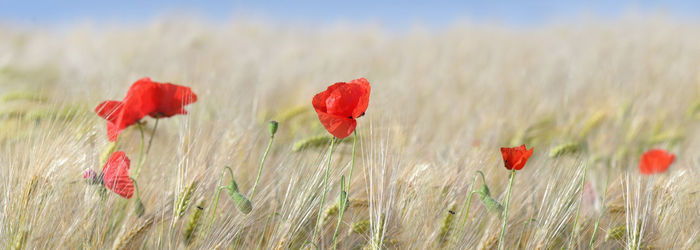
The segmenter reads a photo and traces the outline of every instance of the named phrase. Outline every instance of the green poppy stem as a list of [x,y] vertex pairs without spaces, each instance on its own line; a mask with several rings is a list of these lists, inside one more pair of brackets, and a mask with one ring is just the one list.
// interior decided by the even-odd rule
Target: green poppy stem
[[578,207],[577,208],[576,214],[570,238],[567,248],[570,249],[573,243],[573,241],[576,235],[576,229],[580,212],[584,194],[585,183],[587,172],[587,170],[589,165],[586,161],[586,165],[584,167],[584,171],[581,183],[581,190]]
[[254,185],[251,192],[250,199],[252,201],[254,197],[256,189],[257,186],[260,179],[264,164],[269,152],[274,139],[274,134],[272,134],[269,141],[268,145],[262,158]]
[[135,199],[133,199],[135,203],[134,211],[140,218],[145,212],[145,208],[141,200],[140,199],[140,194],[138,185],[135,179],[131,178],[130,178],[132,181],[134,186],[135,194]]
[[477,171],[474,176],[472,183],[471,183],[468,191],[468,195],[464,205],[461,211],[464,211],[462,215],[462,218],[457,232],[458,233],[453,236],[453,241],[456,240],[457,236],[462,234],[467,219],[471,204],[471,200],[473,195],[476,191],[473,191],[474,187],[474,186],[479,176],[479,174],[482,178],[482,183],[485,184],[485,177],[482,171]]
[[214,217],[218,206],[221,190],[226,188],[227,187],[223,186],[222,187],[223,179],[226,173],[227,168],[231,174],[231,175],[233,179],[232,169],[229,167],[225,167],[222,171],[217,187],[217,190],[214,198],[215,202],[209,206],[208,211],[209,211],[213,204],[213,209],[209,217],[210,217],[206,230],[204,235],[206,236],[209,232],[213,223]]
[[503,249],[503,240],[507,223],[508,214],[510,201],[510,196],[513,182],[515,174],[516,169],[512,169],[511,172],[509,183],[506,196],[506,202],[501,232],[499,238],[498,248],[499,250]]
[[354,169],[355,163],[356,148],[357,138],[357,130],[355,130],[353,134],[353,146],[351,162],[351,166],[350,173],[348,179],[348,181],[346,187],[346,192],[348,199],[349,197],[349,191]]
[[[357,130],[355,130],[353,134],[353,146],[350,172],[348,180],[346,187],[346,190],[341,190],[341,192],[345,191],[345,196],[349,201],[349,191],[352,177],[355,164],[356,145],[357,141]],[[339,230],[346,207],[345,200],[341,205],[342,205],[339,210],[338,223],[337,223],[332,242],[332,245],[335,250],[336,247],[335,243],[336,241],[338,236]]]
[[140,198],[139,194],[139,190],[138,185],[135,179],[134,178],[130,178],[132,181],[134,185],[135,195],[138,200]]
[[139,122],[137,126],[139,130],[140,134],[141,143],[140,144],[139,156],[138,159],[137,164],[134,170],[134,179],[137,179],[138,176],[140,171],[141,166],[143,162],[144,149],[145,145],[145,139],[143,127],[141,123]]
[[312,241],[315,240],[317,232],[320,230],[321,222],[321,217],[323,210],[323,206],[324,206],[327,189],[327,184],[331,162],[333,152],[335,144],[336,139],[334,136],[331,140],[331,144],[329,152],[327,167],[325,172],[325,176],[324,178],[322,198],[320,203],[319,205],[319,209],[316,224],[312,238]]
[[152,130],[151,137],[150,137],[146,151],[146,155],[148,155],[150,151],[153,139],[155,136],[156,130],[158,126],[159,122],[160,119],[154,119],[156,120],[154,126]]

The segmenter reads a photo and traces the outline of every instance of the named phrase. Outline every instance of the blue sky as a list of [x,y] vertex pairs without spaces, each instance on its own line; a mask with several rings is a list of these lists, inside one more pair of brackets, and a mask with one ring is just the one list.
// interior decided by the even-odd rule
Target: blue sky
[[469,20],[473,22],[496,22],[513,26],[533,26],[550,23],[554,21],[571,21],[584,16],[608,19],[615,19],[631,12],[642,13],[662,13],[667,16],[700,21],[700,0],[642,1],[604,1],[600,0],[584,1],[566,1],[544,0],[517,1],[507,0],[501,1],[491,0],[469,1],[415,1],[411,0],[397,1],[371,1],[367,0],[347,1],[262,1],[160,0],[124,1],[84,0],[64,1],[50,0],[28,1],[18,0],[14,1],[0,0],[0,22],[42,26],[63,25],[87,21],[114,24],[124,23],[129,24],[145,23],[165,14],[180,13],[188,13],[212,22],[224,22],[234,17],[253,17],[280,23],[332,24],[337,22],[352,23],[378,23],[391,28],[408,28],[417,23],[430,27],[444,27],[460,20]]

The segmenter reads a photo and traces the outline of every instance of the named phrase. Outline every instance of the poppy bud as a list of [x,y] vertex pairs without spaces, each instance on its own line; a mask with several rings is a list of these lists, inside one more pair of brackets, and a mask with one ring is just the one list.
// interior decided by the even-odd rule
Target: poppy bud
[[483,183],[481,189],[477,191],[477,193],[480,197],[481,200],[485,199],[485,198],[490,196],[490,191],[486,183]]
[[497,201],[491,197],[487,196],[483,199],[481,199],[482,202],[487,209],[488,212],[498,213],[500,219],[502,216],[502,212],[504,209],[502,205]]
[[229,190],[229,194],[235,205],[242,213],[247,214],[252,211],[252,205],[250,201],[244,196],[237,192],[233,192],[232,194]]
[[135,203],[134,211],[137,216],[140,217],[144,215],[145,211],[145,207],[139,198],[136,198]]
[[96,178],[97,176],[96,172],[93,170],[89,168],[83,172],[83,178],[91,180]]
[[268,125],[271,136],[274,136],[276,133],[278,129],[278,122],[273,120],[274,121],[270,121]]
[[89,184],[96,185],[94,184],[99,184],[102,182],[100,176],[93,170],[89,168],[83,172],[83,178],[86,179]]
[[237,184],[232,176],[230,183],[227,187],[226,189],[229,195],[230,196],[231,196],[235,193],[238,193],[239,191]]

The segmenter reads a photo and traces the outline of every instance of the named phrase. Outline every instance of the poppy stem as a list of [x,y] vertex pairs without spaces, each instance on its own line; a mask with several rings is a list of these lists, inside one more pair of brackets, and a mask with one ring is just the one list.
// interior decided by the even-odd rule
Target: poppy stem
[[332,156],[335,144],[336,139],[334,136],[331,140],[331,144],[329,152],[328,161],[323,184],[323,190],[322,197],[321,201],[319,205],[319,209],[316,224],[312,238],[312,241],[315,240],[317,232],[320,230],[321,225],[321,217],[323,210],[323,206],[324,206],[327,189],[327,185]]
[[580,192],[579,204],[578,205],[574,222],[569,242],[567,248],[570,249],[572,244],[577,231],[576,229],[580,212],[584,194],[585,183],[587,172],[588,166],[588,162],[586,162],[584,168],[583,176],[581,181]]
[[351,161],[351,166],[347,184],[346,186],[346,190],[341,190],[341,192],[345,191],[345,196],[346,200],[341,205],[338,218],[338,222],[333,236],[332,245],[335,250],[336,247],[335,242],[336,242],[338,235],[343,216],[347,206],[346,201],[349,201],[349,191],[352,177],[355,164],[356,146],[357,140],[357,129],[353,133],[353,147]]
[[141,143],[140,144],[140,148],[138,161],[135,169],[134,170],[134,178],[135,180],[138,176],[140,171],[141,166],[143,163],[143,156],[145,143],[145,139],[143,127],[141,123],[139,121],[138,126],[137,126],[140,132]]
[[596,221],[589,245],[589,249],[594,249],[593,245],[595,242],[595,237],[599,226],[600,220],[602,217],[605,211],[606,211],[605,204],[607,197],[608,178],[606,176],[606,182],[603,196],[601,209],[601,213],[596,220]]
[[498,248],[499,250],[503,249],[503,240],[507,223],[508,214],[510,201],[510,196],[513,182],[515,174],[516,169],[513,169],[510,176],[509,183],[506,195],[505,209],[503,219],[502,227],[501,232],[499,238]]
[[353,134],[353,147],[351,161],[351,166],[347,184],[346,187],[346,194],[349,200],[349,191],[354,169],[355,163],[356,148],[357,138],[357,130],[355,130]]
[[477,171],[474,176],[473,181],[470,185],[467,198],[463,207],[461,211],[463,211],[461,222],[457,232],[458,233],[453,236],[453,241],[456,240],[457,235],[461,235],[465,225],[470,208],[471,204],[471,200],[473,195],[477,191],[473,191],[474,186],[479,176],[479,174],[482,178],[482,183],[486,184],[485,183],[485,177],[482,171]]
[[214,198],[215,202],[212,204],[210,204],[208,210],[213,207],[213,209],[209,217],[210,217],[206,230],[204,235],[206,236],[209,232],[213,223],[214,217],[218,206],[221,190],[227,188],[224,186],[222,186],[223,179],[226,173],[227,168],[232,174],[232,170],[228,167],[227,167],[222,170],[219,181],[217,186],[217,190]]
[[150,151],[153,139],[155,136],[156,130],[158,126],[159,120],[161,119],[154,119],[156,120],[154,126],[152,130],[151,137],[150,137],[146,151],[146,155],[148,155]]
[[274,134],[271,134],[269,142],[264,154],[263,155],[259,168],[255,182],[251,192],[250,199],[252,202],[259,181],[261,177],[261,175],[265,161],[267,157],[274,139]]
[[134,185],[135,193],[137,199],[139,199],[140,198],[138,185],[135,179],[134,178],[130,178],[132,181]]

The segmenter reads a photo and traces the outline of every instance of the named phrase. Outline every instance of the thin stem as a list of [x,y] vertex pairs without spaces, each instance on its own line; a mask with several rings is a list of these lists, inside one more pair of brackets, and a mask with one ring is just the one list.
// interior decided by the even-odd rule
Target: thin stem
[[453,240],[456,240],[457,235],[461,235],[462,232],[466,223],[467,218],[470,208],[471,204],[471,200],[474,193],[476,193],[473,189],[479,175],[476,174],[480,174],[482,178],[482,183],[486,184],[485,183],[485,178],[483,172],[479,171],[477,171],[474,176],[472,183],[470,185],[467,198],[463,207],[461,211],[464,211],[462,215],[460,226],[458,229],[458,233],[454,235]]
[[130,178],[132,181],[134,185],[136,197],[138,199],[140,199],[139,190],[138,185],[135,179],[134,178]]
[[140,139],[141,139],[139,155],[138,161],[135,169],[134,170],[134,178],[135,180],[138,176],[140,171],[141,166],[143,163],[143,157],[145,142],[144,132],[143,127],[141,123],[136,123],[138,124],[138,128],[140,132]]
[[346,194],[349,200],[349,191],[353,174],[353,172],[355,164],[356,144],[357,142],[357,130],[355,130],[353,134],[354,134],[353,141],[353,146],[351,162],[351,167],[346,188]]
[[345,210],[345,206],[344,202],[338,205],[340,206],[339,208],[338,223],[337,223],[333,237],[332,242],[333,249],[336,249],[336,242],[339,231],[339,230]]
[[210,219],[208,223],[207,230],[207,234],[209,230],[210,230],[213,223],[214,217],[218,206],[221,190],[226,189],[226,187],[224,186],[219,186],[215,195],[215,201],[213,205],[213,211],[211,212]]
[[589,164],[587,162],[584,168],[584,171],[581,183],[581,191],[579,201],[575,218],[570,238],[567,248],[570,249],[574,239],[576,235],[576,230],[578,219],[580,212],[581,208],[581,204],[583,200],[585,184],[586,177]]
[[599,215],[596,221],[589,245],[589,249],[594,249],[593,245],[595,241],[595,237],[599,226],[600,220],[602,217],[605,211],[605,204],[607,197],[607,193],[608,179],[606,176],[606,181],[604,193],[603,195],[602,208],[601,214]]
[[[342,191],[340,192],[345,191],[347,201],[348,199],[349,201],[349,191],[352,177],[355,164],[356,145],[357,141],[357,130],[355,130],[353,134],[354,134],[353,141],[353,146],[350,172],[348,180],[346,187],[346,190],[340,190]],[[333,245],[332,243],[334,250],[336,247],[335,243],[336,241],[338,236],[339,230],[345,210],[346,210],[345,202],[344,200],[342,205],[343,205],[340,209],[338,222],[334,233],[333,240],[332,239]]]
[[212,211],[209,208],[211,208],[213,204],[213,211],[211,212],[209,221],[206,228],[205,235],[207,235],[213,223],[214,216],[218,206],[220,194],[221,190],[225,188],[222,184],[226,169],[228,168],[231,173],[233,171],[229,168],[227,166],[224,170],[223,168],[217,187],[217,191],[214,198],[215,202],[214,203],[209,205],[209,206],[208,211]]
[[322,199],[320,203],[319,208],[316,224],[312,238],[312,241],[315,240],[317,232],[319,231],[321,222],[321,217],[323,210],[323,206],[324,206],[327,189],[327,184],[331,162],[333,152],[335,144],[336,139],[334,136],[331,140],[331,144],[329,152],[328,161],[324,179],[323,188]]
[[155,136],[156,130],[158,126],[159,120],[161,119],[154,119],[156,120],[150,137],[146,151],[146,155],[148,155],[150,151],[153,139]]
[[256,188],[260,179],[264,164],[269,152],[274,139],[274,135],[275,134],[271,135],[269,142],[262,159],[260,164],[258,173],[250,196],[250,200],[252,201],[255,194]]
[[[232,179],[234,178],[234,176],[232,168],[228,167],[230,166],[226,166],[225,165],[224,170],[228,170],[229,173]],[[236,191],[235,189],[234,191]]]
[[503,249],[503,238],[504,236],[507,223],[508,213],[509,209],[510,197],[512,186],[515,174],[516,169],[512,169],[511,172],[509,183],[506,196],[506,202],[501,232],[499,237],[499,241],[498,248],[499,250]]

